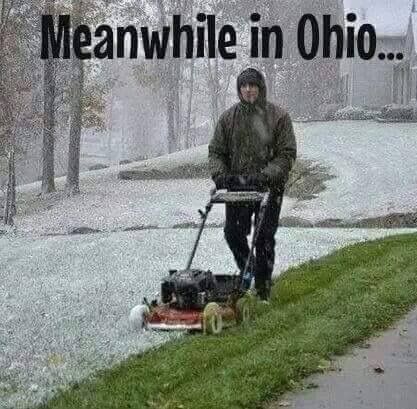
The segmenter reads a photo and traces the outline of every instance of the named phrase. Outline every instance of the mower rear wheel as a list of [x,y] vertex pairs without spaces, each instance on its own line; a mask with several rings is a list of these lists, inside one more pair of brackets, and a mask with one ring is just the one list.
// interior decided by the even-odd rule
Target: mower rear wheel
[[206,305],[203,312],[202,322],[203,326],[203,332],[206,334],[211,334],[216,335],[221,333],[223,328],[223,319],[221,313],[221,309],[219,305],[215,302],[211,302]]
[[252,321],[255,315],[255,311],[256,299],[255,297],[248,293],[239,299],[236,304],[236,320],[238,324],[246,324]]

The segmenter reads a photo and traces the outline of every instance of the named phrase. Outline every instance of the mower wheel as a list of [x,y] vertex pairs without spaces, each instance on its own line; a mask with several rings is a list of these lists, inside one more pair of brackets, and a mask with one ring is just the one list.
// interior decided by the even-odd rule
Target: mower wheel
[[132,308],[129,315],[129,322],[132,328],[136,330],[140,330],[147,329],[147,324],[150,313],[149,307],[146,305],[141,304]]
[[203,313],[202,321],[204,334],[212,334],[216,335],[221,333],[223,328],[223,321],[221,313],[221,309],[219,305],[214,302],[210,302],[205,306]]
[[253,318],[255,313],[254,305],[253,300],[249,297],[244,296],[237,301],[236,306],[236,320],[238,324],[246,324],[252,321]]

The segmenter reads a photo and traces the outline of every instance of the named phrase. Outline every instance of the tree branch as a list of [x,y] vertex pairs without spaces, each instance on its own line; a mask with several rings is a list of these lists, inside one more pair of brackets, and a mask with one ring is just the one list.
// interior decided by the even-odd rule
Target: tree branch
[[164,5],[162,0],[157,0],[157,4],[159,9],[161,20],[161,24],[163,27],[166,23],[166,18]]
[[5,6],[6,0],[2,0],[1,12],[0,17],[0,21],[2,27],[3,23],[5,12]]
[[5,12],[6,4],[5,6],[6,0],[2,0],[2,7],[0,25],[0,35],[2,35],[2,33],[7,24],[11,11],[12,10],[14,6],[15,0],[11,0],[10,2],[10,6],[6,14]]

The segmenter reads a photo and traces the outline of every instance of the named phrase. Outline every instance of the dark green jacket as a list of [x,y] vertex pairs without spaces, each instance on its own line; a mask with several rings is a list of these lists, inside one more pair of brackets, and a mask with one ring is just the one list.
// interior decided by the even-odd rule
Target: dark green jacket
[[247,104],[242,100],[223,113],[217,123],[214,134],[209,145],[209,164],[210,172],[213,178],[220,175],[244,175],[262,172],[270,178],[272,190],[282,191],[288,179],[289,173],[295,161],[297,152],[296,143],[292,122],[288,113],[279,106],[266,101],[265,91],[262,89],[260,103],[255,105]]

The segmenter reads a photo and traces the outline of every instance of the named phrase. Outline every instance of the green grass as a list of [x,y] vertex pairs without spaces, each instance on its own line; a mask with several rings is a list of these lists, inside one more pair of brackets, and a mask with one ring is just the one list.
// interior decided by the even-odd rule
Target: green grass
[[270,307],[259,315],[253,326],[249,328],[235,327],[218,336],[189,336],[128,360],[113,369],[99,372],[94,379],[73,387],[43,406],[44,409],[73,408],[130,408],[191,409],[254,408],[297,384],[303,377],[323,369],[332,355],[345,353],[348,347],[387,327],[417,302],[417,234],[397,236],[347,247],[326,257],[289,270],[276,281]]

